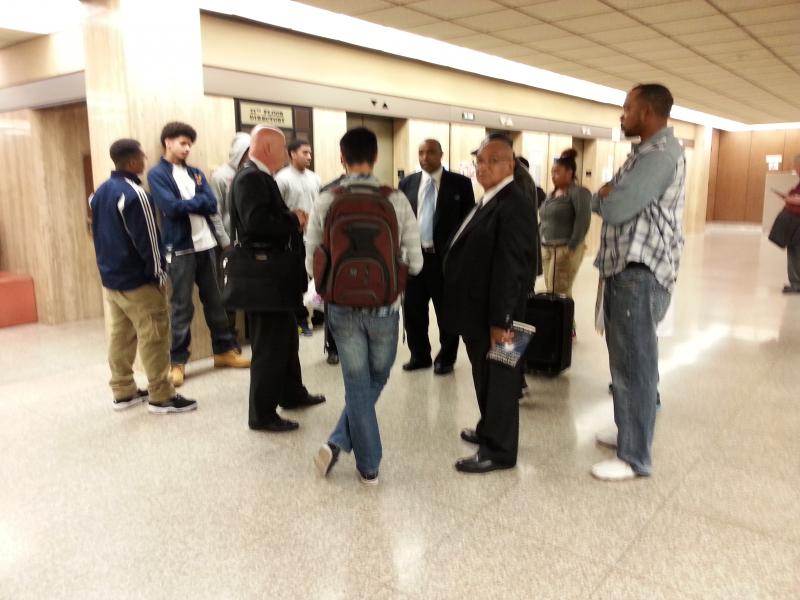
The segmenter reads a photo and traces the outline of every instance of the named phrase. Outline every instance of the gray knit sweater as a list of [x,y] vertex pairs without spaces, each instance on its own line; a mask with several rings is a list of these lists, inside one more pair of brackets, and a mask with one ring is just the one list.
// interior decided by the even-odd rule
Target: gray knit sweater
[[549,194],[540,209],[540,234],[542,244],[550,246],[561,245],[567,245],[574,250],[582,243],[589,229],[591,217],[591,194],[589,190],[573,183],[564,195],[555,198],[553,191]]

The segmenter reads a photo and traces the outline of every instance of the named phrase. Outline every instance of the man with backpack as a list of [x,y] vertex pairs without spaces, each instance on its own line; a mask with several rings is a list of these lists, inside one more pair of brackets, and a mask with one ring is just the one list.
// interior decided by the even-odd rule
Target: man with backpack
[[338,188],[321,193],[311,214],[306,233],[306,269],[314,277],[318,291],[328,303],[329,324],[338,349],[345,387],[345,407],[327,443],[323,444],[313,459],[321,476],[327,476],[342,450],[354,453],[361,482],[366,485],[377,485],[382,449],[375,405],[388,379],[397,351],[401,297],[405,275],[418,275],[423,265],[418,223],[407,199],[402,192],[383,186],[373,174],[378,149],[376,134],[365,128],[354,128],[340,139],[341,158],[347,174]]

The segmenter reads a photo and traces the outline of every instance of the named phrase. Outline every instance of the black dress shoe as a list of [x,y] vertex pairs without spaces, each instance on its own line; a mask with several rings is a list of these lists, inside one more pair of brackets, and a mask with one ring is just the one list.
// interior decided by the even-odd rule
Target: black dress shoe
[[429,358],[427,361],[423,361],[417,360],[412,358],[409,362],[405,363],[402,367],[404,371],[411,371],[430,368],[432,366],[432,362]]
[[479,455],[476,454],[472,456],[460,459],[455,463],[455,467],[459,472],[470,473],[485,473],[496,470],[507,469],[513,468],[515,465],[502,464],[490,459],[480,459]]
[[452,364],[447,365],[440,363],[434,363],[434,373],[437,375],[444,375],[453,372],[454,368]]
[[323,403],[327,400],[324,395],[313,395],[309,394],[306,398],[300,401],[292,403],[288,403],[280,404],[281,407],[285,409],[295,409],[304,408],[312,406]]
[[298,429],[300,425],[296,422],[278,417],[274,420],[264,424],[255,425],[251,424],[249,425],[250,429],[258,431],[281,432],[286,432]]
[[326,360],[327,364],[332,365],[338,365],[340,361],[338,353],[333,352],[329,352]]
[[476,444],[480,444],[480,439],[475,430],[470,428],[466,428],[461,430],[460,435],[461,439],[469,443]]

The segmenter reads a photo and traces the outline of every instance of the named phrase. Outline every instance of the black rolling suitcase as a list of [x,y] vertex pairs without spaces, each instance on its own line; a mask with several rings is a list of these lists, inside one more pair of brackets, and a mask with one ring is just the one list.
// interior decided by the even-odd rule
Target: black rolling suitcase
[[[570,367],[572,354],[572,331],[574,319],[574,300],[563,295],[551,293],[530,294],[527,304],[525,321],[537,329],[528,347],[526,357],[526,367],[529,372],[540,373],[550,376],[555,376]],[[555,257],[554,259],[554,282],[555,280]]]

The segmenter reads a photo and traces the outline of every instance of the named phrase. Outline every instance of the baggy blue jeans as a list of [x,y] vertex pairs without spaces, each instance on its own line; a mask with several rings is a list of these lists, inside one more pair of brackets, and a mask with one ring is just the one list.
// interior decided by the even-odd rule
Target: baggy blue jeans
[[645,266],[638,263],[631,263],[621,273],[605,278],[604,305],[605,335],[608,349],[613,388],[614,418],[618,429],[617,457],[630,465],[638,475],[650,475],[652,469],[651,452],[655,423],[659,380],[657,326],[664,317],[672,296],[656,279],[653,273]]
[[397,353],[399,322],[399,313],[389,307],[374,309],[355,309],[347,306],[329,305],[327,317],[338,350],[345,388],[345,407],[336,426],[330,436],[329,442],[347,452],[354,451],[357,468],[365,476],[377,475],[382,457],[382,446],[375,406],[387,381]]

